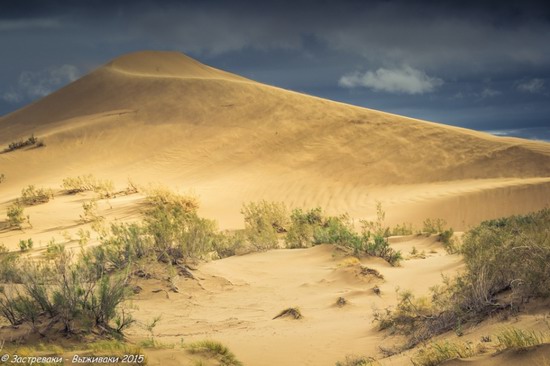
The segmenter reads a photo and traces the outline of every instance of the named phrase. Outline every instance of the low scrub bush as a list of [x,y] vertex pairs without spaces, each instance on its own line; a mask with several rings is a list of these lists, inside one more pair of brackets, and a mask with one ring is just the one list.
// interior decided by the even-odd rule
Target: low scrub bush
[[[9,144],[7,148],[4,149],[4,152],[8,152],[23,148],[25,147],[34,145],[40,142],[33,134],[26,140],[21,140],[15,141]],[[44,146],[43,142],[40,146]]]
[[434,234],[441,233],[444,231],[447,224],[445,220],[439,218],[433,219],[429,218],[424,221],[423,226],[422,232],[428,234]]
[[50,189],[38,188],[33,185],[29,185],[29,186],[25,188],[21,191],[21,195],[20,202],[26,205],[34,205],[48,202],[49,200],[53,198],[53,191]]
[[19,242],[19,247],[21,252],[25,252],[32,249],[34,245],[32,238],[30,238],[26,240],[21,239]]
[[253,202],[243,205],[241,212],[244,216],[245,226],[245,233],[250,244],[259,250],[266,250],[278,247],[278,238],[277,234],[286,232],[289,223],[286,206],[283,203],[269,202],[265,201]]
[[104,180],[98,179],[90,174],[86,175],[74,177],[70,177],[63,179],[62,183],[62,187],[67,194],[74,194],[87,191],[92,191],[99,194],[100,198],[107,198],[112,196],[114,191],[114,185],[112,181],[108,180]]
[[436,342],[422,348],[411,359],[412,364],[415,366],[436,366],[450,360],[466,358],[472,357],[476,355],[476,350],[473,344],[460,342],[461,343],[455,343],[447,341],[442,342]]
[[414,234],[414,228],[412,224],[410,223],[404,223],[400,225],[399,224],[394,227],[390,229],[390,236],[405,236]]
[[215,222],[211,220],[200,218],[195,211],[195,206],[189,207],[186,202],[180,203],[160,203],[154,206],[147,213],[145,219],[145,228],[148,234],[152,236],[154,248],[159,260],[175,263],[190,258],[196,258],[201,256],[212,250],[214,243],[218,238],[217,228]]
[[303,248],[311,246],[314,241],[314,233],[323,225],[323,218],[321,208],[315,208],[305,212],[301,209],[294,209],[291,214],[290,219],[291,223],[285,238],[285,241],[288,248]]
[[154,208],[161,207],[177,208],[182,211],[187,212],[195,212],[199,207],[199,203],[197,198],[191,195],[184,195],[176,193],[162,186],[158,186],[156,187],[150,187],[145,190],[147,203]]
[[21,229],[24,223],[30,224],[30,217],[24,214],[24,208],[18,201],[13,204],[7,207],[7,214],[8,222],[9,226],[13,228],[17,228]]
[[497,337],[499,343],[498,347],[502,350],[511,349],[524,349],[544,343],[548,340],[548,336],[546,336],[542,333],[534,331],[523,330],[516,328],[508,328],[499,333]]
[[104,273],[99,273],[85,259],[75,260],[70,253],[64,252],[51,261],[30,261],[19,263],[18,268],[14,270],[20,285],[4,285],[0,290],[0,314],[14,325],[28,322],[35,326],[37,322],[43,321],[51,324],[58,323],[62,324],[66,333],[74,333],[78,331],[90,331],[94,329],[109,330],[120,333],[132,323],[132,319],[124,311],[120,312],[118,307],[129,295],[127,283],[128,279],[127,275],[108,276]]

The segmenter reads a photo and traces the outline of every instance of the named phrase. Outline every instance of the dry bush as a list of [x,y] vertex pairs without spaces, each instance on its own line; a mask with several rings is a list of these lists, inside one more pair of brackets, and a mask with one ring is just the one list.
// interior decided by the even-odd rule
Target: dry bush
[[74,194],[87,191],[92,191],[99,194],[100,198],[107,198],[112,196],[114,191],[114,185],[112,181],[108,180],[102,180],[97,178],[90,174],[81,176],[74,177],[70,177],[63,179],[62,183],[62,187],[66,192],[68,194]]
[[498,346],[500,350],[513,349],[520,350],[546,343],[549,339],[548,335],[546,335],[540,332],[523,330],[516,328],[509,328],[504,330],[497,335],[497,338],[499,342]]
[[472,357],[476,355],[476,350],[473,344],[460,342],[461,343],[455,343],[447,341],[442,342],[438,342],[427,345],[418,351],[411,359],[412,364],[415,366],[436,366],[442,364],[443,362],[455,359],[459,359]]
[[242,364],[230,350],[225,346],[219,342],[210,340],[201,341],[195,342],[186,346],[190,353],[197,354],[201,354],[210,358],[213,358],[219,361],[220,365],[229,366],[242,366]]
[[158,207],[176,207],[185,212],[195,212],[199,207],[199,201],[194,195],[184,195],[176,193],[166,187],[158,186],[151,186],[145,189],[147,203],[151,205],[153,208]]
[[20,202],[26,205],[34,205],[48,202],[48,201],[54,197],[52,189],[38,188],[33,185],[29,185],[29,186],[25,188],[21,191],[21,195]]

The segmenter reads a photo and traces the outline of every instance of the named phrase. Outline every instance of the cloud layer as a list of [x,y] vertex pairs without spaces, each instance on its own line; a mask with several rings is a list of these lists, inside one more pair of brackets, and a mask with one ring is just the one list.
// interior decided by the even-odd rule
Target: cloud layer
[[2,99],[11,103],[16,103],[26,99],[33,99],[39,97],[43,97],[49,94],[58,88],[68,83],[76,80],[80,75],[78,68],[72,65],[67,64],[57,67],[53,67],[36,72],[26,71],[22,72],[19,76],[18,81],[16,86],[7,91],[2,94]]
[[363,74],[357,72],[343,76],[339,81],[340,86],[349,88],[360,87],[365,87],[370,88],[376,91],[381,91],[393,93],[422,94],[432,92],[438,87],[443,85],[443,80],[436,77],[430,77],[424,72],[413,68],[407,65],[405,65],[398,69],[390,69],[380,68],[374,72],[369,70]]

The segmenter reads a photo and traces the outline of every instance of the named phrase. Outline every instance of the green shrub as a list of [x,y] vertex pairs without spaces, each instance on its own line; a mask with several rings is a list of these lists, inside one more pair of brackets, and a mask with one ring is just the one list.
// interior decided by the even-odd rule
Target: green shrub
[[[23,262],[16,270],[21,286],[17,287],[13,285],[6,285],[0,289],[0,314],[13,324],[19,324],[23,322],[30,322],[34,325],[40,316],[47,316],[52,324],[59,323],[63,325],[66,333],[73,333],[78,330],[87,332],[97,328],[105,330],[121,331],[132,323],[131,317],[119,312],[116,308],[128,297],[127,276],[108,276],[103,273],[98,273],[86,260],[74,260],[69,252],[63,252],[52,261],[31,261]],[[113,323],[117,326],[112,327]]]
[[305,212],[301,209],[294,209],[291,214],[291,224],[285,238],[286,246],[289,248],[303,248],[311,246],[314,242],[314,233],[317,227],[318,229],[323,223],[323,218],[321,208],[315,208]]
[[228,232],[220,233],[212,243],[212,248],[217,254],[219,258],[224,258],[236,255],[240,251],[246,248],[247,244],[246,241],[246,237],[243,231],[240,230],[233,233]]
[[287,212],[286,206],[283,203],[269,202],[265,201],[253,202],[243,205],[241,212],[244,216],[245,226],[245,234],[249,242],[258,250],[264,250],[278,247],[278,238],[277,234],[286,232],[288,223]]
[[22,240],[22,238],[19,242],[19,247],[21,252],[24,252],[29,250],[33,248],[34,242],[33,244],[32,238],[27,239],[29,240]]
[[335,366],[373,366],[376,364],[374,359],[370,357],[359,356],[347,355],[344,361],[340,361],[336,362]]
[[400,225],[399,224],[395,226],[396,227],[390,229],[390,236],[404,236],[411,235],[414,233],[414,229],[412,224],[410,223],[404,223]]
[[29,223],[29,216],[25,216],[23,206],[18,202],[13,203],[15,204],[10,205],[7,209],[7,213],[8,223],[10,227],[14,227],[20,229],[25,222]]
[[147,233],[152,236],[155,250],[159,260],[176,263],[180,260],[199,257],[212,250],[213,244],[216,240],[218,235],[214,221],[201,218],[194,211],[189,211],[190,208],[185,204],[161,203],[148,211],[145,218],[145,222]]
[[440,241],[443,245],[446,251],[450,254],[456,253],[458,250],[456,242],[453,237],[454,233],[453,228],[448,228],[450,229],[443,230],[438,236],[438,241]]
[[431,219],[429,218],[424,221],[423,226],[422,232],[428,234],[432,234],[441,233],[444,231],[447,224],[445,220],[439,218],[435,219]]
[[396,251],[395,249],[391,248],[388,241],[386,237],[375,235],[372,240],[366,242],[365,250],[368,255],[379,257],[385,260],[393,266],[397,266],[402,259],[402,255],[400,251]]
[[37,188],[33,185],[30,185],[22,190],[21,195],[20,201],[25,205],[34,205],[48,202],[53,196],[53,192],[51,189]]

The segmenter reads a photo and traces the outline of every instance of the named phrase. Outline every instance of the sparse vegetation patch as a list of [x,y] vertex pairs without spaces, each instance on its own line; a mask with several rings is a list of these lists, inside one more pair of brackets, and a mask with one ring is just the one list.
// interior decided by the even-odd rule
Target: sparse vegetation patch
[[40,147],[45,145],[43,141],[36,138],[33,133],[27,140],[20,140],[10,143],[8,147],[4,149],[4,152],[10,152],[15,150],[24,148],[24,147],[36,145],[36,146]]
[[38,188],[33,185],[29,185],[28,187],[24,188],[21,192],[21,196],[20,201],[25,205],[35,205],[48,202],[49,200],[53,198],[53,191],[50,189]]

